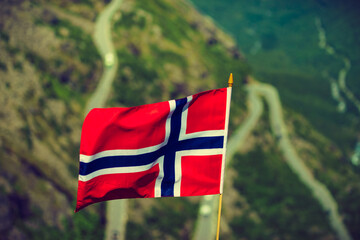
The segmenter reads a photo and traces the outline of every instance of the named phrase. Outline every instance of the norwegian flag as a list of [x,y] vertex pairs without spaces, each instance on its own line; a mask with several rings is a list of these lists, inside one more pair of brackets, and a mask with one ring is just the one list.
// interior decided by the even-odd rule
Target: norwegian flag
[[200,93],[181,99],[158,103],[126,108],[111,108],[93,109],[87,116],[83,124],[80,149],[80,163],[76,212],[89,205],[98,202],[115,199],[191,196],[217,194],[222,193],[225,162],[225,157],[231,92],[231,88],[223,88]]

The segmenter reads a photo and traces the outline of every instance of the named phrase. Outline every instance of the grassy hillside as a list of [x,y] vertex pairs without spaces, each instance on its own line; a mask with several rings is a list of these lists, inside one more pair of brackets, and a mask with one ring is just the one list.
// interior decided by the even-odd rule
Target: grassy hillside
[[[77,186],[78,155],[83,109],[88,94],[94,90],[101,72],[101,61],[91,39],[93,24],[92,18],[96,15],[91,2],[79,5],[76,12],[73,2],[9,1],[2,1],[0,11],[0,100],[1,104],[0,115],[0,205],[1,239],[74,239],[81,231],[97,239],[102,235],[93,228],[101,226],[97,213],[86,212],[73,218],[72,214]],[[80,14],[90,10],[93,14]]]
[[[249,67],[245,62],[234,41],[215,26],[211,20],[203,17],[197,12],[185,1],[176,2],[166,1],[159,1],[152,3],[140,0],[133,3],[124,0],[123,12],[115,17],[113,37],[118,54],[119,62],[118,76],[114,84],[113,96],[110,105],[121,105],[130,106],[182,97],[201,91],[213,88],[226,87],[230,71],[234,74],[237,88],[234,88],[234,111],[239,111],[240,106],[244,111],[245,101],[245,95],[242,86],[242,81],[249,72]],[[239,114],[235,114],[231,117],[238,118]]]

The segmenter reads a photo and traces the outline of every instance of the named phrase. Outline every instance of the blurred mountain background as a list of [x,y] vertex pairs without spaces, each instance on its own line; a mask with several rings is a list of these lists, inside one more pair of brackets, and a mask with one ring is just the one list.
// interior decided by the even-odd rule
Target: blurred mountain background
[[[360,84],[358,80],[360,57],[358,3],[354,1],[241,1],[168,0],[124,0],[113,17],[112,36],[118,60],[118,69],[107,106],[132,106],[184,97],[207,89],[225,87],[230,71],[235,76],[230,121],[230,136],[241,125],[248,114],[247,87],[251,75],[260,81],[271,84],[278,89],[291,142],[313,175],[329,189],[338,204],[340,214],[353,239],[360,239],[360,172],[357,159],[360,155],[359,139],[360,129],[359,114]],[[74,214],[77,187],[78,163],[81,129],[87,102],[95,89],[106,66],[95,46],[92,37],[97,17],[109,2],[90,0],[13,1],[0,1],[0,239],[103,239],[106,220],[104,203],[96,204]],[[264,114],[244,146],[240,148],[226,174],[221,234],[222,239],[337,239],[336,234],[329,224],[327,213],[287,165],[277,144],[279,137],[271,133],[268,114],[269,109],[265,108]],[[138,199],[129,201],[126,239],[192,239],[201,198]]]

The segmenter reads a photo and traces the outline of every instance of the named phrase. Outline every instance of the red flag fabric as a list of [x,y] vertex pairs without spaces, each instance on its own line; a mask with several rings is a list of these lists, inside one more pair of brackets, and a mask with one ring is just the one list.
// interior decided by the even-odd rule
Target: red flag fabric
[[199,93],[186,98],[128,108],[100,108],[91,110],[84,120],[82,131],[80,149],[80,163],[76,212],[89,205],[98,202],[115,199],[191,196],[217,194],[222,193],[223,179],[231,92],[231,88],[223,88]]

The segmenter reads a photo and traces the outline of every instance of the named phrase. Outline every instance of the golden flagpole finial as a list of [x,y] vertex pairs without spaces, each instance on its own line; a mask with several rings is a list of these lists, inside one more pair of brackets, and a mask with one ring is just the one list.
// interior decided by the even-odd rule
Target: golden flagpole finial
[[228,82],[228,87],[232,87],[233,85],[233,75],[231,72],[230,75]]

